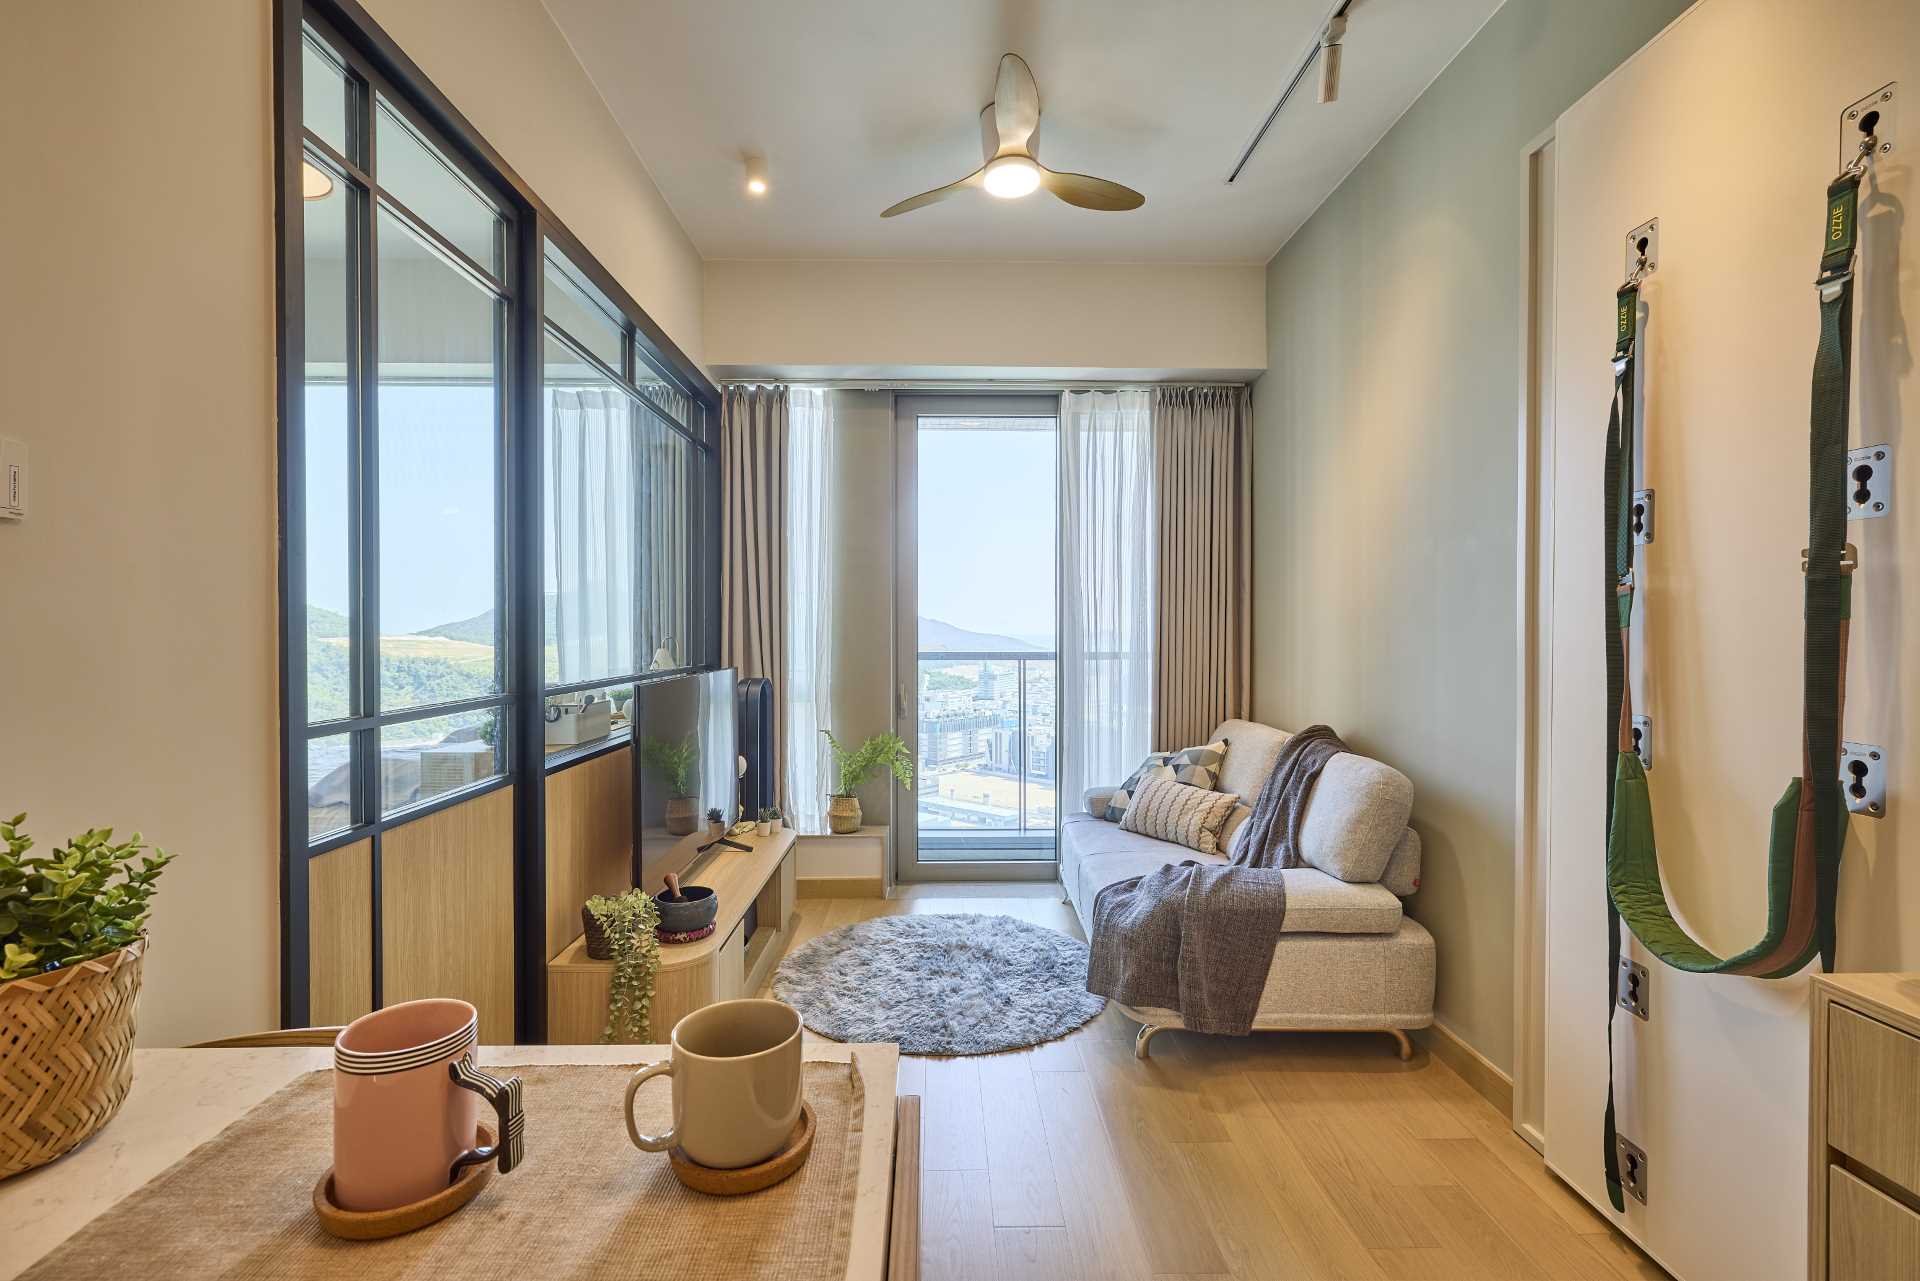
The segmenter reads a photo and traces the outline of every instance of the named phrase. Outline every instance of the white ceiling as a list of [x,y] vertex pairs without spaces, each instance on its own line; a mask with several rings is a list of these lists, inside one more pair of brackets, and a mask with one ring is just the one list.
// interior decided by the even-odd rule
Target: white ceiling
[[[708,258],[980,258],[1030,260],[1266,262],[1501,4],[1501,0],[1357,0],[1351,11],[1339,103],[1318,106],[1311,81],[1302,86],[1237,184],[1224,177],[1318,32],[1331,0],[649,0],[544,0],[701,254]],[[1107,177],[1145,193],[1146,207],[1134,213],[1084,212],[1044,195],[1003,202],[976,190],[893,220],[877,216],[890,203],[968,174],[982,162],[977,114],[990,98],[999,56],[1018,51],[1034,70],[1042,102],[1041,160],[1052,167]],[[757,201],[743,194],[742,151],[766,155],[772,192]]]

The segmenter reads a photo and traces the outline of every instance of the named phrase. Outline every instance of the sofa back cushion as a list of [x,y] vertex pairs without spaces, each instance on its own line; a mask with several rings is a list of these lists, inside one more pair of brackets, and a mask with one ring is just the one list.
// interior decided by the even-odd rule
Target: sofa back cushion
[[[1413,798],[1412,784],[1399,770],[1355,753],[1341,753],[1328,761],[1310,795],[1301,826],[1301,855],[1307,864],[1343,881],[1362,883],[1379,881],[1406,829]],[[1220,790],[1238,793],[1249,806],[1256,801],[1289,734],[1254,722],[1233,720],[1223,723],[1212,736],[1228,743],[1219,783]],[[1245,829],[1236,825],[1236,839]]]
[[1120,822],[1121,830],[1180,845],[1209,856],[1223,852],[1219,834],[1238,798],[1232,794],[1216,792],[1182,783],[1166,777],[1154,777],[1143,783]]

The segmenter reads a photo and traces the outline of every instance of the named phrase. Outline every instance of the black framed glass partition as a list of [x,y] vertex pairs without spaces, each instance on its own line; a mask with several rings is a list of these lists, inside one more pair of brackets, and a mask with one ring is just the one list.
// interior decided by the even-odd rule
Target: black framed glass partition
[[383,889],[383,853],[391,837],[421,876],[424,825],[489,796],[508,870],[511,924],[483,945],[510,953],[513,1026],[519,1040],[544,1039],[545,775],[614,744],[615,733],[549,750],[548,707],[629,688],[655,671],[712,666],[718,658],[718,391],[354,0],[275,0],[282,678],[282,1024],[310,1023],[311,870],[325,865],[328,894],[357,902],[370,963],[352,979],[362,1004],[384,1004],[383,974],[397,892]]

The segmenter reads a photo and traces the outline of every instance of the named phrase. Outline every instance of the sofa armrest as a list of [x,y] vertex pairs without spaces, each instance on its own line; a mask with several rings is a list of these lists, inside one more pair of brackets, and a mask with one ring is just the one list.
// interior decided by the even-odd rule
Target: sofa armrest
[[1084,793],[1084,801],[1086,812],[1096,817],[1104,818],[1106,809],[1110,799],[1118,787],[1092,787]]

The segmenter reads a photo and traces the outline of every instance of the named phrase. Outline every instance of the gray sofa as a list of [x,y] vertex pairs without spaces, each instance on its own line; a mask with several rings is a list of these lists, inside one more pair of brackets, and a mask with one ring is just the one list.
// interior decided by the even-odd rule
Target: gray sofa
[[[1274,950],[1254,1026],[1256,1030],[1378,1030],[1395,1036],[1403,1060],[1412,1050],[1405,1031],[1431,1024],[1436,953],[1431,935],[1403,912],[1402,900],[1419,887],[1420,839],[1407,825],[1413,787],[1403,774],[1372,759],[1345,752],[1328,762],[1311,795],[1302,821],[1301,852],[1309,866],[1285,871],[1287,906],[1283,933]],[[1094,898],[1106,886],[1181,860],[1228,863],[1252,802],[1270,773],[1288,734],[1257,722],[1225,721],[1211,737],[1228,743],[1217,789],[1242,797],[1226,829],[1228,857],[1211,856],[1125,830],[1101,817],[1112,788],[1088,792],[1085,811],[1064,817],[1060,834],[1060,871],[1063,889],[1090,937]],[[1122,1011],[1142,1025],[1135,1052],[1144,1058],[1151,1038],[1161,1030],[1183,1026],[1176,1011],[1122,1006]]]

